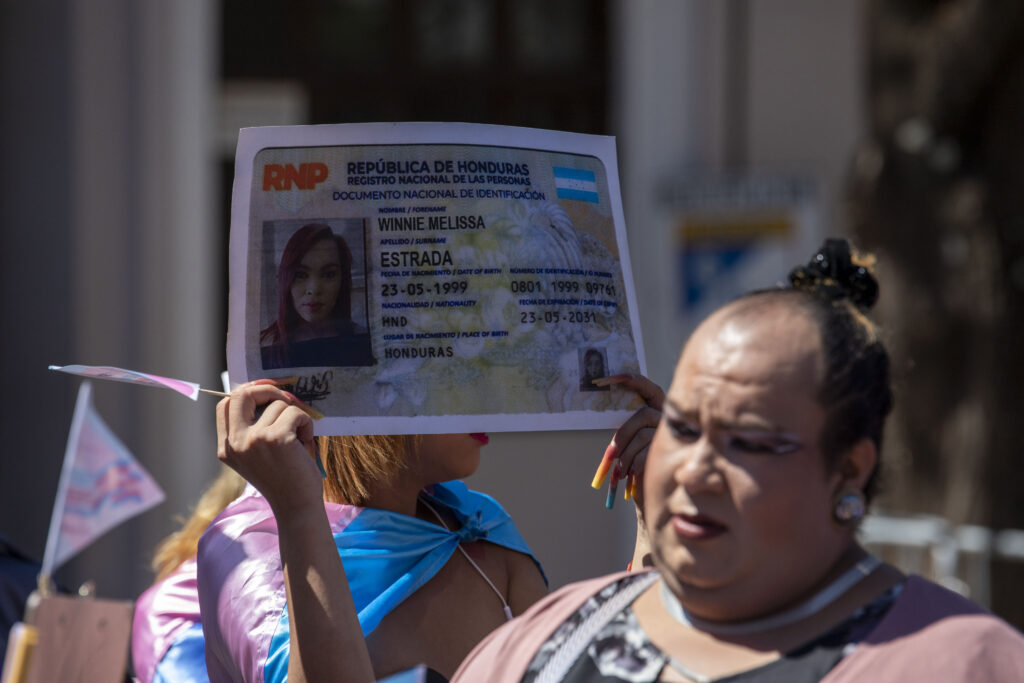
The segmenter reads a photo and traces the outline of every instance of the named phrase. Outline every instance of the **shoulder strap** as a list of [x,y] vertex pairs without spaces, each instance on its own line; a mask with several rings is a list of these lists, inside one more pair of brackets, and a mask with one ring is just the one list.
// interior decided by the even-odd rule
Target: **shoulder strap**
[[[457,549],[489,586],[497,596],[501,602],[506,621],[513,619],[514,616],[509,605],[504,596],[487,575],[469,555],[459,542]],[[437,519],[439,523],[446,531],[450,530],[441,515],[426,500],[421,498],[421,501],[424,505]]]
[[659,578],[658,572],[651,572],[628,583],[580,623],[538,674],[535,683],[560,683],[587,646],[602,628],[617,614],[630,604],[645,590]]

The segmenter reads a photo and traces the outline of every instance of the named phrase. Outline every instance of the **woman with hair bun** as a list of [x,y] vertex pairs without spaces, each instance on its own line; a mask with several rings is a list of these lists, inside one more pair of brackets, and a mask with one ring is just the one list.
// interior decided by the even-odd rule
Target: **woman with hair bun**
[[260,333],[262,369],[320,366],[338,367],[370,365],[374,364],[368,331],[351,318],[352,256],[346,241],[326,224],[312,223],[303,226],[293,234],[286,244],[277,270],[277,318]]
[[[612,683],[616,682],[843,683],[906,683],[920,681],[1007,683],[1024,680],[1024,636],[977,605],[918,576],[907,576],[869,554],[857,541],[856,530],[877,487],[883,428],[892,406],[888,355],[877,328],[866,315],[879,295],[869,260],[853,252],[844,240],[829,240],[807,265],[793,270],[788,287],[754,292],[719,308],[696,329],[682,351],[644,466],[641,505],[653,562],[652,570],[620,573],[566,586],[490,635],[468,656],[451,680],[460,683]],[[359,637],[340,565],[308,556],[302,571],[340,572],[343,578],[304,607],[304,669],[291,679],[364,683],[374,680],[366,646]],[[284,464],[252,460],[245,464],[266,473]]]
[[883,428],[893,402],[888,355],[875,325],[865,316],[879,295],[870,260],[853,252],[845,240],[829,240],[807,265],[792,270],[789,287],[753,292],[718,309],[697,328],[683,349],[646,462],[642,506],[655,570],[609,576],[570,586],[541,601],[520,619],[496,632],[471,654],[452,680],[501,682],[726,681],[730,683],[891,682],[929,681],[993,683],[1024,680],[1024,636],[974,603],[920,577],[908,576],[874,557],[858,544],[855,532],[877,487]]

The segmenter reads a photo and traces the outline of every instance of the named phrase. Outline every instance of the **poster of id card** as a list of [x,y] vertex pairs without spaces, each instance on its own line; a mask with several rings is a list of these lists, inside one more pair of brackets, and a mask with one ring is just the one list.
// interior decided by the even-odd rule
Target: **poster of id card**
[[614,138],[489,125],[441,123],[374,123],[242,129],[239,137],[232,202],[228,366],[233,382],[294,376],[293,393],[326,415],[314,426],[318,435],[444,433],[616,427],[642,403],[632,392],[592,380],[618,374],[646,373],[623,221]]

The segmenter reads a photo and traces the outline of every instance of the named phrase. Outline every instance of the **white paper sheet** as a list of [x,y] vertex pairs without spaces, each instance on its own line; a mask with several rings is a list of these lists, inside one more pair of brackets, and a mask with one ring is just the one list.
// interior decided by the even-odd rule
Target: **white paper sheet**
[[315,425],[318,434],[444,433],[617,427],[640,403],[625,389],[592,385],[591,377],[646,372],[625,235],[613,138],[477,124],[391,123],[255,128],[241,130],[237,152],[231,224],[228,368],[233,381],[297,375],[294,393],[327,415]]

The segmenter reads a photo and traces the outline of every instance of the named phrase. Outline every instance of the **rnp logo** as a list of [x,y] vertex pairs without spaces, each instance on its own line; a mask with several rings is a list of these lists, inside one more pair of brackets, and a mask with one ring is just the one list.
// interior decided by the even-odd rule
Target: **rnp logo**
[[328,176],[328,168],[326,164],[318,162],[300,164],[297,169],[293,164],[266,164],[264,168],[263,191],[278,190],[290,190],[294,187],[303,190],[312,190],[318,184],[324,181]]

